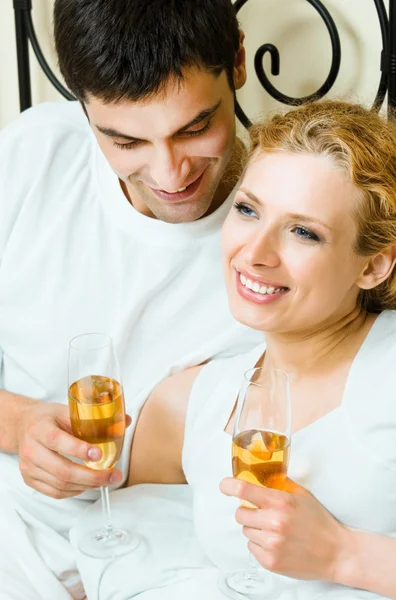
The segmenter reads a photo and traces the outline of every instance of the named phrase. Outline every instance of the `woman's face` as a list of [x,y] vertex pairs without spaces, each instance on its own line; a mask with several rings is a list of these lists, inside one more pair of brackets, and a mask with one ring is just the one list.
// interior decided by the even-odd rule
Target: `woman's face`
[[356,283],[367,261],[367,257],[358,256],[352,249],[358,231],[352,214],[360,202],[359,192],[342,171],[336,168],[328,157],[310,154],[269,153],[256,156],[246,172],[222,231],[223,258],[225,278],[231,311],[237,320],[253,328],[269,332],[310,332],[335,321],[351,311],[356,305],[359,289]]

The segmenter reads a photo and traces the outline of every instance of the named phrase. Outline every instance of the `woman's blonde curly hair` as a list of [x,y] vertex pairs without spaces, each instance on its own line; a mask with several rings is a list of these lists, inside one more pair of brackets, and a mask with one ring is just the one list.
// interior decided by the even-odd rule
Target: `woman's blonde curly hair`
[[[362,200],[359,210],[356,214],[358,233],[353,249],[360,255],[373,256],[396,243],[396,121],[386,119],[360,105],[339,101],[326,100],[313,102],[292,110],[284,114],[278,114],[260,124],[255,125],[250,129],[251,145],[250,159],[258,153],[277,152],[311,153],[330,157],[335,165],[343,170],[356,187],[362,192]],[[395,267],[387,280],[370,290],[360,290],[359,301],[361,306],[369,312],[380,312],[385,309],[396,309],[396,270]]]

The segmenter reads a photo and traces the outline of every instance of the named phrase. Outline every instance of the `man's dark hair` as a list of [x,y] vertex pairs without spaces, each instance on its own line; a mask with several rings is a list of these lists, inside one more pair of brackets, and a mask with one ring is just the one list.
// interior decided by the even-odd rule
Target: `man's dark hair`
[[147,98],[161,91],[172,77],[182,80],[184,68],[195,66],[208,70],[218,75],[225,70],[232,91],[234,61],[239,45],[239,31],[235,11],[231,0],[55,0],[54,11],[54,34],[60,69],[67,85],[79,100],[84,102],[90,93],[107,103],[124,99],[136,101]]

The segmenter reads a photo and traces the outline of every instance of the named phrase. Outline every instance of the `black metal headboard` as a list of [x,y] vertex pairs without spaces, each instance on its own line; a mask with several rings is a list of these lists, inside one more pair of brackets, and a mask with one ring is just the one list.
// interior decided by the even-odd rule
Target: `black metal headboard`
[[[28,46],[30,42],[37,59],[45,74],[58,91],[68,100],[73,100],[73,97],[58,80],[50,68],[42,52],[36,36],[31,14],[32,6],[32,0],[13,0],[15,14],[20,110],[22,111],[30,107],[32,103]],[[325,82],[315,93],[305,97],[297,98],[290,97],[277,90],[268,79],[263,66],[263,57],[268,52],[271,57],[271,74],[277,76],[280,71],[280,57],[278,49],[272,44],[264,44],[257,50],[254,61],[256,73],[262,85],[269,95],[282,103],[295,106],[323,96],[331,89],[338,75],[341,59],[341,47],[338,32],[333,19],[327,9],[320,0],[306,0],[317,11],[323,20],[330,36],[332,51],[332,61],[329,73]],[[373,106],[376,110],[380,110],[388,91],[388,116],[396,109],[396,0],[389,0],[389,18],[383,0],[374,0],[382,35],[382,47],[380,69],[381,73],[379,85]],[[248,128],[251,122],[237,102],[236,111],[237,117],[244,126]],[[236,0],[234,5],[237,13],[249,0]]]

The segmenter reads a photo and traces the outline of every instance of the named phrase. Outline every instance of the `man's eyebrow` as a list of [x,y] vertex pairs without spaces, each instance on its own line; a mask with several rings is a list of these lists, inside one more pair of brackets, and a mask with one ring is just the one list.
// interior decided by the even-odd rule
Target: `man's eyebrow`
[[216,104],[208,108],[203,110],[194,118],[187,124],[178,130],[175,134],[182,133],[191,127],[201,122],[214,114],[219,108],[221,106],[222,100],[220,99]]
[[133,137],[126,134],[118,131],[112,128],[103,127],[95,124],[95,128],[102,133],[110,137],[115,138],[122,138],[131,141],[144,141],[137,138]]
[[[328,225],[316,217],[312,217],[298,213],[288,213],[287,215],[290,219],[305,223],[315,223],[320,225],[330,231],[332,230]],[[245,188],[239,188],[248,198],[257,203],[263,205],[263,202],[255,195]]]
[[[203,110],[199,113],[188,123],[175,132],[170,137],[184,132],[195,125],[210,117],[217,111],[223,101],[220,99],[216,104]],[[129,141],[140,142],[144,142],[148,140],[146,140],[134,137],[122,132],[116,130],[112,128],[103,127],[99,125],[95,124],[96,129],[97,129],[102,133],[110,137],[115,138],[121,138]]]

